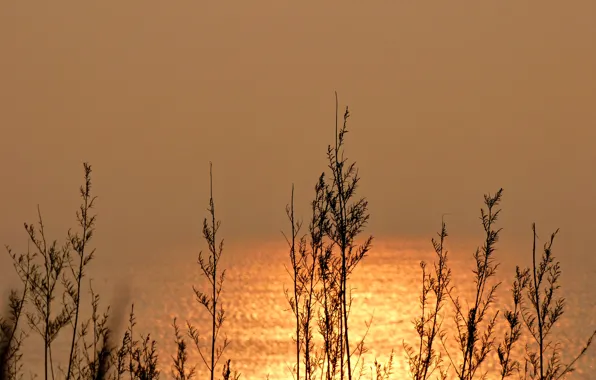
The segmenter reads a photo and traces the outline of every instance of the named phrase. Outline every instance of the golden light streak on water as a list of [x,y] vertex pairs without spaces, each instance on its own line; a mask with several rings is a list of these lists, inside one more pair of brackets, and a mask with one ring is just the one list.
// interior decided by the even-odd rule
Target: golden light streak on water
[[[283,266],[288,264],[287,250],[280,246],[264,246],[259,248],[229,251],[225,265],[228,269],[223,299],[228,312],[225,331],[232,341],[227,353],[245,379],[264,379],[268,374],[273,379],[289,379],[294,356],[292,316],[283,292],[283,286],[291,286],[290,279]],[[404,357],[403,342],[414,344],[417,338],[411,322],[419,311],[419,301],[421,273],[419,264],[421,260],[433,261],[434,257],[429,243],[376,242],[375,248],[356,271],[352,279],[354,302],[350,322],[353,343],[366,332],[366,321],[373,319],[366,341],[369,352],[362,357],[367,369],[376,358],[385,363],[391,351],[395,349],[394,379],[407,378],[408,370]],[[199,284],[197,267],[185,263],[179,273],[172,277],[165,274],[161,280],[163,299],[156,304],[148,294],[139,299],[139,313],[152,310],[156,318],[153,329],[166,352],[173,353],[171,319],[175,316],[188,318],[199,326],[210,326],[205,319],[206,313],[197,306],[191,291],[192,284]],[[581,341],[595,324],[593,316],[586,318],[585,310],[571,303],[559,329],[574,352],[579,350]],[[453,269],[453,284],[457,286],[457,294],[470,301],[473,287],[471,267],[473,246],[468,249],[451,253],[450,265]],[[514,265],[508,265],[508,258],[502,258],[503,263],[498,278],[504,280],[499,296],[499,309],[510,303],[509,291]],[[582,320],[587,322],[582,330],[573,327],[573,318],[578,312],[582,314]],[[497,363],[494,354],[484,368],[491,374]],[[585,357],[576,376],[587,366],[593,366],[595,361]],[[452,330],[447,347],[452,353],[457,352]],[[502,328],[496,331],[498,339],[502,339],[504,332]],[[452,323],[450,313],[446,325]],[[589,309],[596,310],[593,303]]]
[[[283,292],[283,286],[291,286],[290,279],[284,268],[288,263],[287,249],[279,245],[262,245],[251,247],[227,247],[222,264],[227,270],[222,299],[227,311],[224,332],[232,341],[225,356],[231,358],[233,365],[245,379],[290,379],[294,356],[292,315]],[[430,242],[400,242],[387,240],[382,243],[377,241],[374,248],[355,271],[352,280],[354,302],[350,322],[352,343],[359,339],[366,331],[365,322],[374,318],[365,342],[370,351],[362,356],[367,370],[376,358],[385,363],[392,350],[396,350],[393,368],[394,379],[409,378],[402,342],[415,344],[416,335],[411,322],[419,311],[419,298],[421,283],[420,260],[433,261],[434,255]],[[140,262],[118,274],[118,268],[112,268],[107,272],[98,267],[94,271],[94,278],[112,275],[111,280],[95,281],[96,288],[103,296],[104,304],[109,303],[115,277],[129,278],[138,324],[135,331],[152,334],[158,341],[162,378],[170,378],[171,356],[175,354],[172,320],[177,316],[180,326],[188,319],[208,338],[210,331],[208,313],[194,301],[192,285],[205,286],[205,281],[200,278],[194,250],[187,249],[156,260]],[[568,302],[568,308],[556,333],[564,340],[564,362],[573,352],[578,352],[585,339],[596,326],[595,290],[586,286],[588,279],[586,275],[582,283],[569,282],[564,284],[563,290]],[[456,292],[465,301],[471,299],[473,252],[474,246],[456,247],[450,253],[450,260]],[[497,278],[503,281],[499,295],[498,309],[510,304],[509,294],[515,261],[519,255],[497,251],[498,260],[502,262]],[[578,372],[571,378],[588,379],[596,364],[596,351],[593,347],[578,365]],[[496,355],[492,355],[483,370],[489,371],[489,379],[495,378]],[[37,363],[42,363],[40,350],[32,350],[25,353]],[[454,331],[450,331],[447,348],[455,353]],[[200,359],[191,347],[190,361],[200,364]],[[504,331],[501,327],[497,332],[497,340],[502,339]],[[448,326],[452,316],[446,308]],[[576,271],[563,266],[563,273]],[[205,374],[203,368],[199,364],[200,374]],[[587,299],[590,303],[579,304]],[[504,326],[501,320],[498,326]]]

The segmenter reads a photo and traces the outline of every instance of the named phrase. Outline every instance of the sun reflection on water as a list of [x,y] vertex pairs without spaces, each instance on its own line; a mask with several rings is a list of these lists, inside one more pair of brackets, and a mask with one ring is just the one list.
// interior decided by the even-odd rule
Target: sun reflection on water
[[[232,359],[233,366],[247,379],[264,379],[268,375],[273,379],[289,379],[294,356],[292,316],[283,292],[283,287],[292,285],[284,266],[289,262],[284,248],[270,246],[251,250],[229,251],[223,266],[227,267],[226,281],[222,298],[228,314],[224,327],[225,334],[232,340],[225,357]],[[352,278],[353,295],[354,299],[350,322],[352,341],[359,340],[366,331],[366,322],[373,319],[365,342],[369,350],[363,357],[365,369],[372,367],[375,357],[382,363],[387,360],[392,350],[396,350],[393,368],[394,378],[408,378],[408,370],[402,343],[415,344],[416,335],[411,322],[419,311],[419,301],[421,273],[419,264],[421,260],[433,261],[433,251],[421,247],[390,244],[377,244],[369,256],[359,265]],[[176,315],[180,322],[188,319],[208,337],[209,325],[207,313],[197,305],[193,298],[192,285],[205,285],[198,275],[198,267],[183,263],[175,270],[171,269],[155,272],[155,285],[137,289],[136,302],[139,316],[152,315],[151,319],[139,318],[139,330],[144,327],[158,338],[164,374],[169,374],[170,356],[174,351],[171,321]],[[453,283],[463,300],[470,299],[474,279],[470,270],[471,256],[469,251],[452,254],[450,264],[453,270]],[[573,313],[568,312],[559,329],[575,350],[579,350],[584,331],[576,332],[571,325]],[[510,275],[503,274],[498,278],[504,280],[499,293],[499,309],[509,304]],[[576,377],[595,364],[591,358],[584,358],[578,367]],[[484,367],[491,379],[497,364],[494,354]],[[457,353],[453,331],[448,333],[447,348],[451,353]],[[447,308],[446,326],[451,323],[452,315]],[[198,356],[193,349],[190,359],[199,363]],[[502,339],[504,332],[503,328],[497,330],[497,340]]]
[[[287,251],[283,247],[267,245],[249,249],[229,246],[222,257],[222,266],[227,269],[222,300],[227,312],[223,332],[232,340],[224,357],[232,359],[232,366],[246,379],[292,379],[290,368],[295,357],[292,339],[294,327],[291,313],[283,291],[283,286],[291,286],[290,279],[284,267],[288,262]],[[421,283],[420,260],[432,262],[434,258],[430,244],[387,242],[383,244],[377,242],[372,252],[363,260],[351,279],[354,300],[350,320],[351,342],[357,342],[366,331],[366,322],[373,319],[366,340],[367,353],[363,355],[364,367],[368,371],[376,357],[381,363],[385,363],[394,349],[393,379],[409,378],[407,364],[404,356],[403,343],[416,344],[416,334],[411,321],[419,312],[419,299]],[[131,293],[137,319],[136,332],[150,333],[157,341],[162,378],[170,378],[171,356],[175,354],[172,320],[176,316],[182,328],[187,320],[194,324],[206,339],[211,334],[208,313],[194,301],[192,286],[207,286],[199,274],[198,265],[192,264],[197,255],[188,249],[175,263],[165,257],[163,262],[142,263],[126,273],[132,282]],[[579,304],[580,299],[594,299],[595,290],[581,285],[574,294],[565,292],[568,308],[557,330],[564,343],[564,361],[580,349],[591,328],[595,326],[596,304]],[[471,247],[450,252],[450,265],[453,271],[452,282],[465,305],[471,294],[473,285]],[[498,309],[508,305],[515,255],[498,258],[503,262],[498,277],[503,283],[498,294]],[[591,351],[579,364],[573,378],[588,379],[596,363],[595,356]],[[495,378],[496,355],[492,355],[484,367],[489,379]],[[448,331],[447,348],[451,353],[457,353],[453,331]],[[96,286],[101,294],[110,294],[110,281]],[[191,346],[189,356],[192,363],[202,364],[196,352]],[[503,323],[499,323],[496,338],[501,341],[504,333]],[[453,314],[446,308],[446,326],[450,326]],[[198,365],[200,379],[205,370]],[[102,301],[106,304],[111,300],[105,296]],[[95,273],[103,273],[102,268],[97,268]],[[39,352],[32,356],[39,359]],[[371,378],[365,370],[366,378]]]

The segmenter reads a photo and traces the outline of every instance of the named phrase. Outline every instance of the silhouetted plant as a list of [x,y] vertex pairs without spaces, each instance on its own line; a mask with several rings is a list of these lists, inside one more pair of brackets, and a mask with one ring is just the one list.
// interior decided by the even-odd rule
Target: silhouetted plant
[[[141,344],[133,339],[134,314],[131,309],[130,330],[125,334],[122,347],[118,350],[110,344],[111,329],[108,325],[109,306],[103,314],[99,313],[99,297],[90,285],[92,313],[90,318],[80,323],[80,308],[82,285],[85,269],[93,257],[95,250],[89,250],[88,246],[94,232],[96,216],[90,214],[96,198],[91,195],[91,166],[84,162],[85,182],[79,189],[82,200],[77,216],[80,232],[68,231],[66,243],[60,246],[56,240],[49,244],[39,206],[37,229],[34,225],[24,224],[30,241],[35,251],[17,255],[7,246],[8,252],[13,262],[13,266],[23,285],[22,293],[12,291],[9,297],[9,309],[0,318],[0,380],[21,378],[21,344],[27,334],[18,323],[25,316],[31,329],[41,336],[44,347],[44,379],[56,376],[52,355],[52,345],[61,330],[69,325],[73,327],[69,351],[67,369],[57,367],[66,379],[70,378],[96,380],[111,378],[120,379],[126,370],[126,363],[132,379],[158,377],[156,343],[145,336]],[[62,291],[61,304],[56,301]],[[112,365],[116,366],[110,377],[110,369]],[[72,253],[79,257],[74,263]],[[29,300],[30,309],[24,308]]]
[[141,345],[133,351],[133,359],[136,364],[136,369],[135,378],[139,380],[147,380],[158,379],[160,371],[157,369],[158,365],[158,357],[156,351],[156,341],[151,339],[150,334],[141,337]]
[[317,300],[321,306],[318,312],[318,330],[323,339],[322,359],[322,370],[325,379],[329,380],[334,378],[339,370],[339,366],[342,361],[343,333],[341,326],[342,317],[341,298],[340,259],[333,251],[333,242],[325,244],[317,258],[317,273],[320,283],[319,291],[316,292]]
[[[136,318],[134,312],[134,305],[133,303],[129,317],[129,324],[122,340],[122,344],[117,353],[116,358],[117,371],[116,378],[120,379],[127,370],[131,380],[153,380],[159,378],[157,347],[156,341],[151,339],[150,334],[144,335],[140,334],[140,341],[135,339],[134,328],[136,325]],[[128,365],[126,366],[126,360],[128,360]]]
[[30,283],[34,257],[29,251],[25,254],[16,254],[7,246],[7,251],[12,260],[14,268],[23,286],[23,290],[19,293],[13,289],[10,291],[7,309],[0,317],[0,380],[17,380],[18,374],[22,368],[20,361],[22,357],[21,348],[23,342],[27,335],[19,325],[25,309],[25,304],[29,295]]
[[75,310],[69,302],[63,302],[55,318],[53,308],[55,302],[57,286],[61,282],[66,286],[68,280],[63,271],[68,268],[70,245],[69,241],[59,248],[57,241],[47,242],[42,216],[38,206],[38,229],[31,225],[25,223],[25,228],[31,241],[37,250],[37,255],[42,261],[41,265],[32,267],[30,286],[30,298],[35,311],[26,313],[30,327],[41,336],[44,343],[44,380],[51,376],[54,380],[54,371],[52,359],[52,344],[62,329],[69,324]]
[[375,358],[374,364],[374,368],[371,369],[371,380],[389,380],[392,373],[393,365],[394,352],[392,351],[389,357],[387,364],[380,364]]
[[[110,337],[110,330],[108,326],[108,321],[110,308],[108,307],[103,314],[99,313],[100,296],[95,293],[90,282],[90,292],[91,298],[92,314],[90,318],[82,322],[76,338],[73,345],[71,367],[71,376],[77,379],[97,379],[106,377],[111,364],[112,348],[109,343]],[[87,335],[91,335],[92,342],[86,342]]]
[[328,223],[327,215],[328,205],[325,198],[324,187],[324,181],[321,176],[315,187],[315,197],[311,203],[311,219],[309,225],[309,238],[308,248],[304,238],[301,241],[300,248],[301,266],[302,270],[299,277],[301,289],[305,289],[305,294],[303,298],[301,316],[299,321],[303,334],[304,357],[305,371],[305,379],[309,380],[315,377],[317,369],[323,361],[324,353],[315,349],[313,330],[315,326],[317,295],[317,288],[319,281],[317,274],[317,265],[318,257],[323,254],[325,249],[324,236]]
[[[352,380],[351,355],[349,340],[349,329],[348,318],[351,301],[351,289],[348,289],[348,280],[350,275],[355,267],[371,248],[372,236],[367,237],[362,245],[356,245],[355,240],[362,231],[369,219],[367,199],[361,198],[353,201],[359,181],[358,171],[354,163],[347,165],[347,159],[344,155],[345,136],[347,132],[347,121],[350,115],[347,106],[344,113],[342,128],[338,124],[338,105],[336,92],[336,123],[335,146],[328,145],[327,155],[332,181],[326,188],[326,196],[329,203],[329,216],[330,222],[327,235],[335,244],[338,248],[341,260],[340,275],[340,300],[341,316],[340,325],[342,330],[340,339],[342,343],[340,354],[341,359],[340,368],[341,378],[344,379],[344,370],[347,366],[347,379]],[[344,352],[345,354],[345,367],[344,366]]]
[[213,197],[213,185],[212,166],[210,162],[210,198],[208,211],[211,217],[210,224],[206,217],[203,222],[203,236],[207,243],[209,251],[209,256],[205,258],[202,251],[199,254],[198,263],[203,274],[210,284],[210,294],[204,292],[193,286],[193,288],[197,301],[206,308],[211,317],[210,359],[200,346],[199,331],[187,321],[188,332],[196,347],[202,360],[209,372],[211,380],[213,380],[215,375],[215,367],[229,344],[229,341],[225,335],[220,346],[216,346],[217,340],[226,315],[225,310],[219,303],[226,271],[218,272],[218,266],[223,250],[223,238],[218,244],[216,235],[221,225],[221,221],[216,220],[215,207],[215,203]]
[[519,360],[512,358],[511,354],[513,347],[521,337],[522,331],[521,304],[522,306],[522,292],[528,283],[528,269],[522,270],[516,266],[516,276],[512,287],[513,309],[504,311],[504,318],[507,323],[508,329],[504,336],[503,342],[499,343],[497,350],[499,361],[501,368],[500,374],[502,379],[512,376],[515,373],[519,373],[520,369],[520,364]]
[[434,347],[435,340],[445,338],[445,332],[442,326],[444,320],[440,314],[450,290],[451,271],[447,265],[447,251],[444,247],[445,240],[448,235],[444,221],[442,221],[441,231],[438,235],[440,240],[431,239],[438,260],[434,264],[434,273],[427,273],[427,264],[423,260],[420,264],[422,271],[422,286],[420,300],[421,311],[420,316],[414,320],[415,329],[418,336],[418,345],[417,350],[412,346],[404,342],[404,347],[408,360],[411,375],[413,380],[426,380],[438,369],[441,373],[441,378],[446,376],[440,367],[443,357]]
[[494,330],[498,311],[483,324],[490,308],[495,300],[495,293],[500,283],[493,284],[487,289],[489,279],[495,276],[498,265],[495,261],[494,256],[495,246],[498,240],[500,230],[493,229],[501,210],[494,210],[501,200],[503,190],[499,189],[494,196],[484,195],[484,201],[488,211],[481,209],[481,219],[485,235],[485,241],[482,247],[475,250],[474,257],[476,266],[473,272],[475,276],[475,298],[470,308],[464,309],[458,297],[453,297],[451,289],[448,294],[455,308],[455,321],[457,334],[456,339],[462,355],[460,364],[456,363],[452,356],[446,351],[450,361],[459,379],[464,380],[469,380],[473,379],[477,371],[494,347]]
[[132,369],[130,363],[132,359],[132,355],[130,353],[129,346],[131,345],[130,326],[130,318],[129,323],[127,330],[124,334],[122,339],[121,344],[116,353],[114,360],[116,368],[116,379],[119,380],[123,379],[124,375],[128,370],[131,375],[132,380]]
[[26,290],[20,295],[16,290],[11,290],[9,296],[9,302],[6,309],[3,313],[5,316],[0,316],[0,380],[12,380],[17,379],[17,375],[22,367],[20,360],[22,357],[20,350],[22,342],[25,336],[24,331],[19,333],[18,324],[23,307]]
[[222,379],[225,380],[237,380],[240,378],[240,374],[236,371],[231,370],[231,360],[229,359],[224,363],[222,371]]
[[560,288],[559,281],[561,273],[560,263],[556,261],[552,252],[552,246],[558,229],[552,234],[549,241],[545,243],[542,256],[538,263],[536,256],[536,243],[537,237],[535,224],[533,224],[532,268],[517,274],[518,280],[525,285],[527,299],[531,305],[526,306],[520,296],[521,314],[524,322],[539,350],[532,349],[529,345],[526,345],[526,364],[524,370],[524,377],[528,376],[532,379],[546,380],[559,379],[574,371],[574,366],[578,359],[585,354],[596,334],[596,329],[592,334],[585,345],[576,357],[568,364],[564,365],[561,361],[560,341],[554,343],[548,339],[552,329],[564,313],[565,301],[563,297],[556,296],[556,292]]
[[[74,284],[66,278],[65,283],[66,289],[72,300],[73,304],[74,320],[72,324],[73,328],[72,335],[66,380],[70,380],[73,362],[76,360],[75,355],[75,341],[77,337],[77,330],[79,318],[80,302],[81,284],[85,269],[94,256],[95,248],[89,251],[88,245],[93,236],[95,228],[96,215],[90,215],[91,210],[97,197],[91,195],[91,176],[92,168],[88,163],[84,163],[85,181],[85,185],[80,187],[80,194],[82,199],[82,203],[79,210],[76,214],[80,229],[80,233],[76,233],[68,232],[68,239],[71,247],[75,252],[78,257],[78,263],[76,264],[71,261],[70,250],[68,256],[69,264],[74,280]],[[96,369],[94,369],[91,374],[95,377]],[[94,354],[96,351],[96,344],[94,344]],[[97,311],[94,305],[94,316]],[[97,338],[94,333],[94,343]],[[97,302],[94,298],[93,303]]]
[[[290,260],[292,268],[292,273],[286,268],[292,280],[293,284],[292,295],[290,295],[288,289],[284,288],[284,292],[289,303],[295,318],[295,332],[296,360],[294,368],[296,375],[296,379],[300,380],[300,372],[301,352],[302,338],[300,318],[301,316],[301,299],[303,289],[300,282],[300,273],[302,269],[301,263],[302,259],[300,256],[304,251],[302,248],[304,239],[300,239],[298,235],[301,228],[302,223],[295,219],[294,210],[294,187],[292,184],[291,200],[290,204],[286,207],[286,213],[291,224],[291,234],[289,238],[282,232],[289,247]],[[298,243],[296,240],[300,240]]]
[[[284,289],[295,320],[296,362],[293,369],[297,379],[301,379],[301,367],[304,362],[304,379],[312,379],[317,370],[321,369],[321,378],[329,380],[336,377],[352,379],[352,370],[359,366],[365,368],[360,360],[366,350],[363,337],[351,350],[349,340],[348,317],[352,301],[348,280],[353,270],[371,247],[372,237],[368,237],[361,246],[354,242],[369,219],[367,199],[354,200],[359,178],[355,163],[349,164],[344,156],[344,146],[349,113],[346,107],[342,128],[338,123],[338,106],[336,93],[336,127],[334,148],[330,144],[327,150],[328,166],[330,173],[328,183],[324,172],[320,177],[315,187],[315,197],[311,204],[312,214],[308,234],[300,235],[302,223],[295,218],[293,188],[291,202],[285,209],[291,224],[291,235],[285,236],[290,252],[291,270],[287,270],[293,282],[292,290]],[[317,319],[318,330],[322,338],[322,347],[318,350],[314,346],[313,327],[315,315]],[[352,366],[351,358],[356,353],[358,361]]]
[[193,366],[187,369],[188,356],[187,349],[187,344],[182,336],[179,328],[176,322],[176,318],[175,317],[172,325],[174,329],[175,335],[176,353],[176,357],[172,356],[173,363],[172,366],[172,376],[177,380],[191,380],[195,377],[196,373],[196,368],[197,367]]
[[314,318],[316,317],[317,287],[319,280],[317,273],[318,258],[322,255],[325,248],[324,236],[328,226],[327,212],[329,208],[325,198],[325,188],[324,177],[321,176],[315,187],[315,198],[311,203],[312,214],[309,226],[309,242],[305,235],[299,236],[302,223],[296,220],[294,214],[294,189],[292,185],[292,193],[291,202],[285,210],[292,226],[292,231],[290,237],[284,235],[290,251],[290,260],[293,271],[287,270],[293,282],[293,295],[285,288],[286,297],[294,314],[296,334],[295,340],[296,348],[296,361],[295,368],[296,378],[300,380],[300,363],[304,362],[304,379],[312,379],[326,356],[324,350],[317,352],[315,348],[313,332]]

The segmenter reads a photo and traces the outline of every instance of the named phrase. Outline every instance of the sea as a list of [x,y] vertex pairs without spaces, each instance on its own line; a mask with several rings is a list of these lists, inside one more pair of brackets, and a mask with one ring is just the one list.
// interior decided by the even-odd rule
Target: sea
[[[241,373],[241,379],[292,379],[295,354],[293,316],[283,289],[293,286],[287,270],[290,264],[287,247],[282,244],[254,243],[224,247],[220,268],[226,270],[221,299],[226,315],[220,338],[227,337],[230,342],[217,369],[219,375],[223,360],[231,359],[232,369]],[[211,332],[209,314],[195,299],[193,287],[206,291],[210,289],[197,264],[198,249],[193,247],[174,250],[148,259],[131,261],[98,259],[88,276],[96,293],[100,294],[101,309],[110,304],[117,338],[122,336],[133,302],[136,321],[135,334],[148,334],[157,341],[158,363],[162,379],[172,378],[172,357],[176,354],[172,324],[175,317],[184,334],[187,321],[196,327],[204,344]],[[435,255],[430,241],[410,241],[385,239],[374,243],[373,248],[358,266],[349,280],[353,298],[349,322],[351,343],[363,339],[367,350],[357,362],[364,379],[370,379],[375,360],[383,364],[392,356],[392,379],[410,379],[404,344],[416,346],[418,339],[412,322],[420,314],[421,260],[432,265]],[[596,290],[593,279],[596,274],[594,267],[578,261],[562,260],[561,296],[565,297],[565,313],[552,332],[551,340],[560,342],[563,363],[567,363],[579,353],[596,326]],[[493,282],[500,281],[495,304],[489,315],[499,310],[495,335],[497,342],[501,342],[506,331],[503,311],[511,305],[511,290],[516,264],[530,264],[531,252],[527,246],[496,250],[495,257],[500,264]],[[474,277],[474,245],[449,247],[449,266],[452,271],[453,295],[459,296],[464,307],[473,301]],[[24,378],[42,377],[42,346],[38,337],[32,332],[24,345]],[[576,371],[566,378],[575,379],[596,379],[596,344],[576,364]],[[438,344],[436,349],[447,350],[455,364],[459,359],[453,326],[453,310],[447,305],[442,313],[446,325],[445,346]],[[63,365],[69,338],[66,331],[55,341],[53,358],[56,364],[56,378],[61,378],[58,366]],[[497,379],[499,367],[496,352],[492,351],[478,373],[486,373],[488,379]],[[189,362],[197,367],[198,379],[206,378],[207,374],[194,346],[189,341]],[[523,346],[533,344],[532,339],[524,329],[515,357],[524,363]],[[82,313],[83,319],[90,316],[88,285],[85,281],[86,295]],[[456,378],[452,370],[449,378]],[[444,364],[450,364],[446,356]]]

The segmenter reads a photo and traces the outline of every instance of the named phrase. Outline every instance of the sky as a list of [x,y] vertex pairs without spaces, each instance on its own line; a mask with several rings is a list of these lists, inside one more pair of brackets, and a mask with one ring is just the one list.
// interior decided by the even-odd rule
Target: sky
[[[98,218],[95,245],[104,257],[145,257],[199,244],[209,196],[209,161],[213,161],[215,201],[223,235],[230,244],[283,241],[280,230],[289,228],[284,211],[294,182],[298,214],[306,218],[316,179],[326,167],[326,146],[334,141],[335,90],[341,107],[350,106],[346,154],[361,170],[360,194],[369,200],[371,218],[367,231],[380,238],[431,239],[445,212],[452,239],[483,239],[478,217],[484,194],[504,187],[502,237],[531,246],[531,223],[536,221],[541,238],[560,226],[561,254],[570,259],[592,258],[596,208],[596,105],[596,2],[590,0],[525,2],[515,1],[204,1],[100,1],[2,1],[0,9],[0,243],[23,249],[27,244],[22,222],[35,222],[38,203],[51,236],[61,240],[74,224],[84,160],[92,163]],[[0,267],[9,262],[3,254]]]

